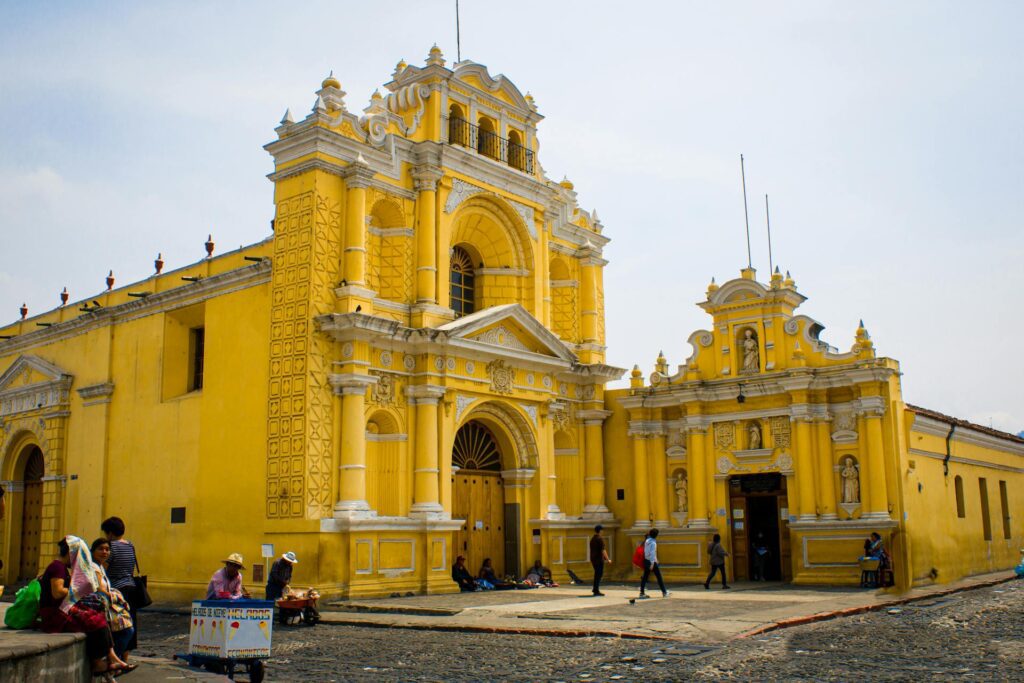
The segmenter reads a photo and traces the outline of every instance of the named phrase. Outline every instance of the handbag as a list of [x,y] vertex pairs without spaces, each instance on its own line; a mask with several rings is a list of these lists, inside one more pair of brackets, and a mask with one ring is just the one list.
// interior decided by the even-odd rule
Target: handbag
[[645,550],[645,541],[642,541],[635,550],[633,554],[632,563],[639,568],[644,568]]
[[133,576],[133,580],[137,605],[137,608],[144,608],[154,603],[148,591],[148,577],[141,574],[141,570],[136,556],[135,568],[138,572],[138,576]]
[[130,613],[130,608],[122,593],[116,589],[110,588],[110,599],[106,614],[108,623],[112,632],[118,632],[132,627],[133,624]]

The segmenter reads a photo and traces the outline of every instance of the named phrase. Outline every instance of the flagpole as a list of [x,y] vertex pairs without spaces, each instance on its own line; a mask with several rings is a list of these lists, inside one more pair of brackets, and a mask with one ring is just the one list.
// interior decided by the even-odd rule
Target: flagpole
[[774,272],[772,252],[772,248],[770,224],[770,216],[769,211],[768,194],[765,195],[766,218],[769,259],[769,274]]
[[745,175],[744,158],[742,154],[740,155],[741,165],[741,173],[743,192],[744,210],[745,216],[746,234],[748,257],[748,268],[752,268],[752,260],[750,242],[749,221],[745,180]]

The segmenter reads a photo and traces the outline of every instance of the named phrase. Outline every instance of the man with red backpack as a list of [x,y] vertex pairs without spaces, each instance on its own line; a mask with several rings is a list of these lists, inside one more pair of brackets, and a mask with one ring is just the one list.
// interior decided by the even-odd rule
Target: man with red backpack
[[651,573],[655,575],[662,593],[663,597],[669,597],[670,593],[666,588],[661,574],[657,557],[657,543],[656,539],[659,533],[657,528],[652,528],[648,533],[642,545],[643,551],[643,574],[641,579],[639,599],[646,599],[649,597],[645,592],[647,582]]

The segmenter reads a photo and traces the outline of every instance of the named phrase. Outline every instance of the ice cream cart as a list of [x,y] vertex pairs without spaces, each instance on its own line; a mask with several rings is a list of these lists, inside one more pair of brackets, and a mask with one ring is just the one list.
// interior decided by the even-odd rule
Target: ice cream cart
[[190,620],[189,653],[175,655],[193,667],[204,667],[210,671],[226,675],[233,680],[236,671],[245,670],[253,683],[260,683],[264,677],[264,660],[271,656],[274,602],[261,600],[203,600],[193,602]]

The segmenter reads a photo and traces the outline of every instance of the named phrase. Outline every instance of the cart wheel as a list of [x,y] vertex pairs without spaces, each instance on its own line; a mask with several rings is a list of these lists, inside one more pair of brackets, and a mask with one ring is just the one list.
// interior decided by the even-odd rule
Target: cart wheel
[[308,625],[315,625],[319,620],[319,615],[314,609],[310,607],[306,607],[303,611],[303,621]]
[[262,683],[265,675],[265,668],[262,661],[257,660],[251,663],[249,667],[249,672],[251,683]]

